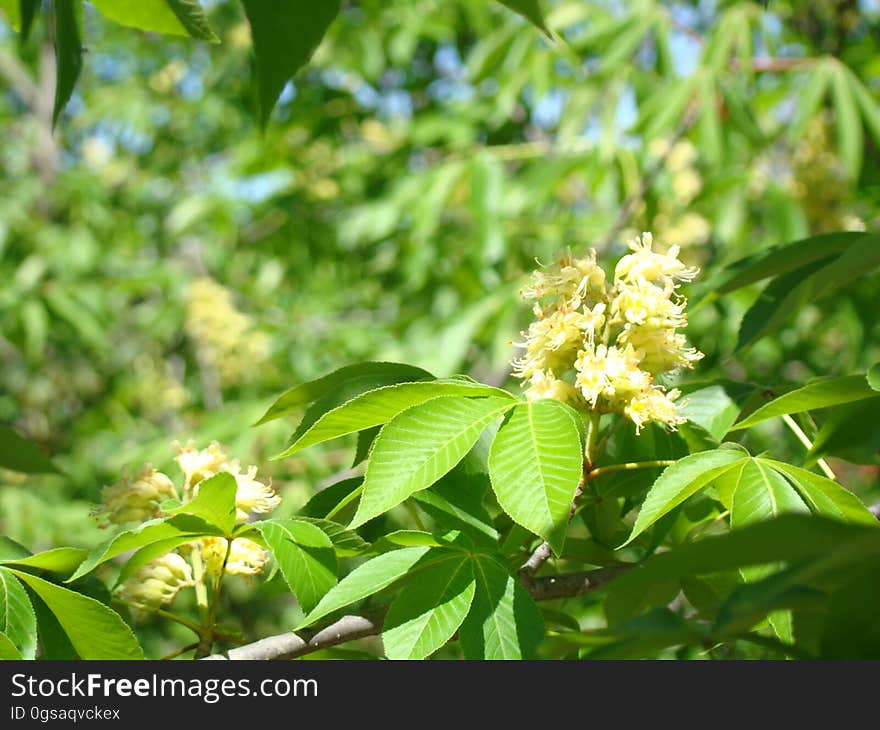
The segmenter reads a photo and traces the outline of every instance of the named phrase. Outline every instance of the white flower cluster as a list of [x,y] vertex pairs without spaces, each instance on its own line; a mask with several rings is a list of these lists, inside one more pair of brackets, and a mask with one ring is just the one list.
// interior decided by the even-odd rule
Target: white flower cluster
[[[685,266],[678,258],[679,248],[673,245],[666,253],[655,252],[651,233],[644,233],[630,244],[631,252],[617,263],[611,285],[596,260],[595,250],[580,260],[568,253],[553,265],[533,274],[532,284],[521,292],[524,298],[536,301],[534,308],[536,318],[518,345],[526,350],[524,355],[513,362],[515,375],[528,382],[527,399],[553,398],[583,409],[624,414],[635,423],[638,431],[647,422],[658,421],[673,427],[682,421],[673,402],[681,394],[676,390],[668,391],[655,380],[659,375],[682,367],[690,368],[703,354],[688,346],[684,335],[677,330],[686,327],[686,300],[676,292],[677,282],[693,280],[698,271]],[[573,383],[563,379],[574,370]]]

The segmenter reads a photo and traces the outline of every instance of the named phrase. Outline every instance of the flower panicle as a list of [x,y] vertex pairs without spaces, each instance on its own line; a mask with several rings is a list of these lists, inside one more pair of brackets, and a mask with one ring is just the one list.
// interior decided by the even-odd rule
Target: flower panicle
[[531,283],[520,292],[523,298],[534,302],[535,319],[516,345],[526,351],[512,362],[514,374],[524,381],[528,401],[549,397],[583,409],[621,413],[639,428],[655,420],[673,428],[684,421],[676,407],[679,390],[669,390],[656,379],[669,371],[692,367],[704,355],[689,345],[681,330],[687,326],[686,299],[677,292],[681,283],[693,281],[699,271],[679,260],[680,248],[672,245],[664,253],[656,249],[652,234],[644,232],[629,244],[630,251],[617,262],[612,280],[608,280],[593,249],[583,258],[574,258],[568,250],[556,262],[532,274]]

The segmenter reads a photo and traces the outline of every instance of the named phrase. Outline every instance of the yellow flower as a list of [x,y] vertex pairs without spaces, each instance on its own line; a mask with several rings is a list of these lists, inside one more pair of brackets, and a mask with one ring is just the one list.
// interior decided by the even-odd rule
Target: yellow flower
[[102,490],[103,514],[110,523],[119,524],[134,521],[145,521],[162,515],[159,506],[163,501],[177,496],[172,482],[166,475],[145,464],[140,474],[133,480],[125,476],[117,485],[105,486]]
[[[561,400],[579,408],[587,407],[601,413],[616,412],[635,422],[637,430],[654,420],[673,428],[682,421],[674,405],[679,391],[667,391],[654,377],[679,368],[691,368],[703,355],[688,344],[680,329],[687,326],[686,300],[677,293],[678,282],[694,279],[698,269],[688,267],[678,258],[679,246],[671,246],[664,254],[654,250],[653,235],[645,232],[630,243],[630,253],[621,258],[616,267],[613,286],[607,287],[593,251],[587,258],[574,259],[568,253],[554,266],[534,274],[531,287],[522,292],[524,297],[536,300],[535,317],[518,346],[525,348],[525,354],[513,362],[515,375],[527,382],[526,399],[532,401],[546,397]],[[562,378],[574,368],[574,387]]]
[[268,554],[255,542],[245,538],[236,538],[232,542],[228,557],[226,559],[227,546],[227,540],[219,537],[210,537],[202,539],[202,557],[205,562],[206,570],[214,576],[218,576],[223,570],[224,557],[226,560],[225,573],[229,575],[253,575],[261,573],[263,567],[268,561]]
[[227,469],[230,464],[229,458],[217,442],[213,441],[206,449],[196,450],[191,439],[184,448],[179,443],[175,442],[179,452],[175,458],[184,475],[184,491],[188,492],[201,481]]
[[246,522],[252,514],[266,514],[271,512],[281,503],[281,497],[275,493],[271,486],[256,480],[257,466],[250,466],[246,472],[242,472],[236,462],[228,471],[235,479],[237,484],[236,499],[236,522],[241,523]]
[[529,379],[539,371],[549,371],[553,373],[561,373],[571,369],[577,352],[586,338],[592,340],[596,330],[604,324],[604,304],[600,303],[592,310],[585,312],[559,309],[546,316],[542,313],[538,320],[532,323],[525,335],[525,341],[516,345],[526,349],[526,354],[514,362],[514,367],[519,377]]
[[637,434],[647,422],[658,421],[664,423],[672,428],[687,420],[678,414],[674,401],[681,394],[677,389],[667,392],[656,386],[642,392],[628,402],[624,408],[624,414],[635,423]]
[[181,589],[194,584],[191,566],[178,553],[170,552],[141,567],[126,580],[119,592],[122,599],[150,608],[156,608],[173,600]]
[[558,261],[544,269],[533,272],[531,285],[519,293],[526,299],[540,299],[550,295],[568,303],[569,308],[576,309],[586,297],[604,294],[605,272],[596,262],[596,252],[591,250],[589,256],[582,258],[572,258],[570,251],[560,257]]
[[582,405],[583,401],[577,389],[567,382],[555,378],[550,374],[538,371],[530,378],[530,386],[525,393],[526,400],[532,402],[543,399],[555,399],[575,406]]

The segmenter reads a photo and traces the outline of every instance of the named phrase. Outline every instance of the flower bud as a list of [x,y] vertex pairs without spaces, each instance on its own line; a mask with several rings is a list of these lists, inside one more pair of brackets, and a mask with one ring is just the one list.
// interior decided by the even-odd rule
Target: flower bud
[[140,473],[133,481],[126,476],[119,484],[102,488],[103,513],[109,522],[119,524],[134,521],[145,521],[162,515],[159,506],[163,501],[176,496],[174,486],[168,476],[152,468],[149,464],[145,464]]
[[157,608],[172,601],[181,589],[194,584],[191,566],[178,553],[170,552],[141,567],[126,580],[119,593],[123,599],[149,608]]

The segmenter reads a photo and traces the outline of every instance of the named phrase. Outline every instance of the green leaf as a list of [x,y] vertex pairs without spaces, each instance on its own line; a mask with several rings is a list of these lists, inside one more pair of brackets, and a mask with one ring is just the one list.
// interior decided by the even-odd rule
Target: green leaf
[[30,32],[37,14],[40,10],[41,0],[19,0],[21,27],[21,42],[24,43],[28,40]]
[[143,652],[130,628],[120,616],[97,600],[59,586],[25,572],[10,570],[14,574],[41,598],[57,619],[81,659],[143,659]]
[[0,634],[0,660],[20,660],[24,658],[17,648],[7,636],[1,633]]
[[0,560],[15,560],[21,558],[25,558],[33,554],[28,549],[16,541],[6,536],[0,535]]
[[384,424],[403,411],[437,396],[456,395],[468,397],[507,396],[505,392],[493,387],[451,379],[443,380],[394,384],[363,393],[320,416],[317,421],[296,437],[288,448],[273,459],[286,458],[307,447],[346,435]]
[[16,32],[19,32],[21,28],[21,18],[19,4],[19,0],[0,0],[0,7],[9,23]]
[[439,561],[421,571],[393,600],[384,621],[382,637],[386,655],[390,659],[424,659],[441,647],[453,636],[466,617],[474,597],[475,581],[470,559],[464,556]]
[[796,115],[790,130],[793,137],[797,139],[802,135],[807,125],[817,114],[828,91],[831,80],[832,69],[829,63],[821,63],[807,75],[807,86],[798,94],[797,101],[798,105]]
[[876,526],[880,525],[877,519],[856,496],[839,484],[825,477],[789,464],[769,459],[761,458],[759,461],[787,477],[814,514],[862,525]]
[[81,549],[69,547],[60,547],[25,557],[0,560],[0,564],[39,569],[66,575],[72,574],[88,555],[87,551]]
[[198,492],[193,500],[184,504],[165,510],[170,514],[192,515],[201,519],[217,529],[225,536],[229,536],[235,526],[237,482],[233,476],[226,472],[222,472],[198,483]]
[[755,389],[751,386],[735,383],[721,383],[687,391],[681,401],[679,414],[701,427],[717,441],[720,441],[734,423],[739,414],[746,397]]
[[286,520],[260,522],[258,526],[275,558],[284,578],[305,613],[315,608],[320,600],[337,582],[336,572],[337,568],[336,557],[330,538],[318,527],[305,521]]
[[540,610],[519,581],[494,560],[487,556],[479,555],[473,560],[473,570],[476,580],[476,588],[471,608],[460,629],[460,642],[466,659],[508,660],[535,658],[535,652],[544,635],[544,624]]
[[622,547],[632,542],[635,538],[659,519],[737,464],[748,458],[742,451],[735,449],[719,449],[697,453],[686,457],[666,468],[655,482],[645,499],[629,537]]
[[851,89],[860,109],[865,125],[871,133],[876,143],[880,145],[880,110],[871,93],[851,69],[847,68],[846,70]]
[[736,469],[728,472],[722,479],[726,479],[736,473],[736,483],[732,491],[731,516],[731,527],[736,528],[759,521],[765,520],[785,512],[806,512],[807,508],[796,492],[782,476],[760,460],[750,457],[746,462]]
[[361,554],[369,549],[370,545],[355,532],[334,521],[325,519],[297,516],[295,520],[308,522],[320,528],[331,540],[337,555],[344,557]]
[[573,500],[583,473],[583,450],[574,415],[560,402],[544,399],[535,402],[518,404],[499,429],[490,451],[489,464],[492,487],[503,510],[517,523],[549,542],[556,556],[561,553]]
[[55,51],[57,76],[52,121],[54,127],[72,94],[82,67],[82,46],[80,38],[79,22],[75,0],[57,0],[54,5],[55,15]]
[[807,265],[841,253],[862,239],[865,234],[857,232],[841,232],[824,234],[768,248],[732,263],[710,278],[700,287],[703,293],[713,293],[711,299],[768,278],[782,275],[802,268]]
[[523,16],[552,40],[552,34],[546,24],[541,6],[540,0],[500,0],[501,3],[517,13]]
[[182,545],[193,541],[193,536],[188,534],[182,534],[177,536],[157,541],[136,550],[123,565],[115,582],[116,587],[123,583],[140,568],[150,562],[168,553]]
[[832,595],[824,621],[821,640],[821,657],[831,659],[880,659],[880,591],[876,590],[880,582],[880,565],[875,561],[855,573],[847,583]]
[[306,0],[242,0],[252,33],[255,58],[255,70],[259,93],[259,107],[262,124],[265,125],[278,97],[286,83],[309,59],[321,41],[329,26],[340,10],[342,0],[323,0],[317,3]]
[[776,518],[752,524],[719,536],[709,536],[654,555],[639,566],[628,571],[610,583],[608,602],[624,600],[636,600],[655,585],[692,576],[759,565],[808,560],[830,553],[845,544],[860,546],[864,543],[875,544],[880,550],[880,532],[876,528],[859,525],[851,525],[810,515],[786,514]]
[[67,582],[72,582],[89,573],[103,563],[115,557],[131,550],[135,550],[154,543],[184,536],[196,539],[209,533],[184,530],[174,524],[176,520],[154,520],[143,524],[133,529],[124,531],[114,536],[91,551]]
[[467,474],[460,464],[428,489],[414,494],[413,499],[417,501],[422,509],[444,528],[461,530],[477,542],[485,544],[494,544],[498,538],[498,532],[493,526],[491,517],[481,502],[489,482],[481,475]]
[[838,152],[843,163],[849,174],[854,180],[858,179],[861,170],[863,151],[863,129],[856,102],[846,70],[842,63],[834,64],[831,76],[831,87],[835,110],[837,135]]
[[736,350],[738,351],[764,336],[780,325],[795,312],[812,301],[803,286],[804,282],[812,281],[812,276],[834,261],[832,256],[809,263],[800,268],[777,277],[767,285],[744,315],[739,329]]
[[299,511],[299,515],[314,518],[324,518],[329,514],[347,497],[354,491],[361,487],[363,480],[361,476],[347,479],[343,479],[317,492]]
[[707,632],[703,626],[689,621],[666,607],[658,607],[642,616],[630,619],[610,628],[587,632],[581,635],[599,645],[583,652],[580,657],[588,659],[616,659],[620,660],[643,659],[664,649],[682,645],[702,644],[706,638]]
[[816,464],[819,458],[828,455],[833,455],[856,464],[880,464],[880,397],[875,397],[836,407],[822,423],[804,460],[804,466],[808,468]]
[[455,466],[474,445],[481,433],[489,424],[515,405],[516,401],[506,397],[467,398],[462,396],[440,396],[404,411],[384,426],[376,440],[367,466],[360,504],[350,527],[354,529],[403,501],[414,493],[430,486]]
[[417,568],[430,564],[439,556],[448,555],[448,551],[421,546],[401,549],[379,555],[357,567],[328,592],[295,630],[305,627],[332,613],[378,592],[405,576]]
[[356,447],[356,452],[350,468],[355,468],[367,458],[372,447],[374,441],[380,430],[379,426],[371,428],[358,432]]
[[152,32],[191,37],[214,42],[220,41],[210,28],[199,3],[194,0],[89,0],[93,5],[106,17],[120,24]]
[[364,362],[343,367],[325,376],[289,389],[278,398],[255,425],[259,425],[290,414],[315,401],[336,394],[345,394],[331,406],[316,416],[312,423],[323,413],[366,391],[399,382],[432,380],[433,376],[423,369],[405,364],[384,362]]
[[873,390],[880,392],[880,363],[878,363],[869,368],[866,378],[868,383]]
[[772,418],[787,414],[799,413],[861,400],[866,398],[877,397],[877,393],[870,388],[863,374],[839,377],[825,377],[812,380],[802,387],[784,394],[763,406],[738,423],[731,427],[731,431],[745,429]]
[[33,659],[36,651],[37,625],[33,607],[25,589],[15,577],[8,570],[0,569],[0,631],[11,642],[25,659]]
[[0,424],[0,467],[24,473],[34,474],[43,473],[59,473],[59,471],[47,456],[30,441],[20,436],[10,427]]

